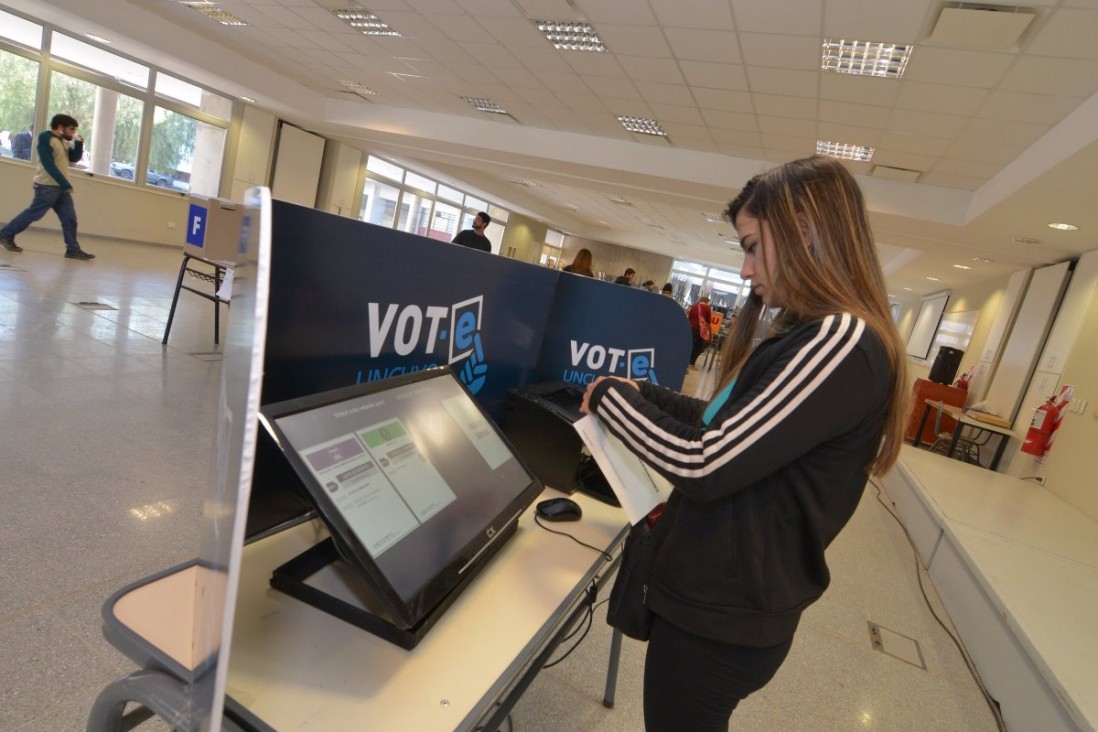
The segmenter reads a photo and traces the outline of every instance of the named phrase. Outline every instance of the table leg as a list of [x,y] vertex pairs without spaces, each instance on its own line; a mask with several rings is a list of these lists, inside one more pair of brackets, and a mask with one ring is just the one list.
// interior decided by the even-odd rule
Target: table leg
[[162,344],[167,344],[183,281],[190,255],[184,253],[172,301],[162,342]]
[[1007,444],[1009,440],[1009,436],[1005,434],[1000,434],[999,444],[996,450],[992,460],[989,466],[989,469],[994,472],[996,471]]
[[612,633],[603,703],[604,707],[612,709],[614,707],[616,692],[616,687],[622,642],[622,635],[621,631],[615,628]]
[[916,449],[921,445],[921,437],[931,410],[931,404],[926,404],[924,411],[918,425],[918,427],[914,437],[913,445]]
[[956,426],[951,439],[946,455],[948,457],[952,457],[954,451],[959,441],[960,435],[964,425],[960,420],[957,420]]

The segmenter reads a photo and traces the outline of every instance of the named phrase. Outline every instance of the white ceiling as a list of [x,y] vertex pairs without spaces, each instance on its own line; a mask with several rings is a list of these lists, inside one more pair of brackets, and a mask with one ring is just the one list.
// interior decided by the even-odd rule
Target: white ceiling
[[[752,174],[783,161],[814,154],[817,139],[877,147],[871,163],[849,163],[864,188],[891,290],[901,299],[976,282],[1098,248],[1098,213],[1094,201],[1098,151],[1098,0],[1037,0],[1026,5],[1035,18],[1027,24],[1006,1],[990,0],[974,7],[1000,11],[982,15],[1003,26],[1027,26],[1021,37],[996,51],[971,48],[988,24],[933,34],[944,3],[927,0],[363,0],[226,0],[214,4],[247,22],[247,27],[225,27],[173,0],[4,0],[6,5],[71,30],[105,36],[120,50],[230,94],[252,96],[257,105],[299,125],[468,185],[566,232],[717,264],[738,265],[729,224],[707,222]],[[823,37],[913,44],[916,48],[901,81],[819,71]],[[609,49],[607,53],[557,51],[530,20],[587,20]],[[399,38],[365,37],[329,12],[344,7],[367,7],[401,34]],[[632,134],[620,127],[617,114],[659,119],[668,138]],[[487,97],[507,110],[509,116],[480,113],[459,97]],[[340,80],[358,81],[378,93],[367,100],[343,90]],[[879,166],[915,171],[916,183],[882,177]],[[1079,231],[1058,233],[1045,225],[1053,220],[1075,223]]]

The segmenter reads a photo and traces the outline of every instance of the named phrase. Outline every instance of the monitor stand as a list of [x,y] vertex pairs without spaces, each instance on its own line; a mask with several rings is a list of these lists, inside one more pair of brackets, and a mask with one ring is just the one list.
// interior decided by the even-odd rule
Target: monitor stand
[[517,521],[512,521],[502,530],[501,534],[467,571],[451,591],[414,626],[407,629],[394,624],[383,608],[367,579],[341,558],[332,538],[328,538],[275,569],[270,580],[271,586],[316,608],[407,650],[414,648],[479,572],[516,531]]

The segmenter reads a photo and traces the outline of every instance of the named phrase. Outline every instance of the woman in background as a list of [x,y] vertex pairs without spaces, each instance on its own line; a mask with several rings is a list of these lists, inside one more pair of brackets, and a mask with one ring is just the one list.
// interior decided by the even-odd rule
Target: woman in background
[[575,256],[571,264],[564,267],[562,271],[593,277],[593,261],[591,252],[585,248],[581,248]]
[[901,445],[905,387],[903,346],[892,322],[882,275],[860,188],[840,162],[819,156],[790,162],[752,179],[725,211],[739,235],[744,253],[743,276],[753,288],[723,347],[721,374],[715,395],[708,403],[647,382],[602,376],[586,389],[582,410],[595,415],[652,469],[669,479],[675,488],[651,536],[657,548],[644,602],[654,615],[645,664],[644,709],[647,732],[724,731],[738,702],[770,681],[787,655],[802,612],[822,595],[830,580],[824,551],[855,511],[869,475],[885,473],[895,461]]

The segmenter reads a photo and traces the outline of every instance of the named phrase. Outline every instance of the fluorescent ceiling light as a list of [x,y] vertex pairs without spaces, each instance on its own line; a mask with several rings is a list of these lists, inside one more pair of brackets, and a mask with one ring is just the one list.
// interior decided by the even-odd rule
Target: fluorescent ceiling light
[[606,48],[591,25],[583,22],[533,20],[536,27],[553,45],[558,50],[605,52]]
[[617,118],[624,128],[631,132],[656,136],[665,137],[667,134],[657,120],[652,119],[618,115]]
[[211,19],[223,25],[243,27],[248,24],[238,17],[222,9],[217,7],[212,2],[184,2],[182,4],[191,8]]
[[1032,237],[1023,236],[1013,237],[1012,241],[1020,244],[1035,245],[1040,244],[1040,240]]
[[936,282],[940,281],[940,279],[935,277],[930,276],[926,276],[925,279]]
[[500,114],[507,114],[506,110],[494,101],[486,98],[465,96],[460,96],[461,99],[472,106],[479,111],[487,113]]
[[363,97],[376,96],[377,92],[358,82],[350,80],[339,80],[340,85],[349,91]]
[[703,212],[703,216],[704,216],[707,222],[712,223],[726,223],[725,222],[722,216],[716,213],[710,212]]
[[984,264],[988,264],[993,263],[994,260],[988,258],[982,257],[973,257],[973,261]]
[[971,266],[967,265],[958,264],[954,264],[953,267],[957,269],[964,270],[969,270],[973,269]]
[[97,42],[108,45],[112,45],[113,42],[105,38],[96,35],[91,33],[84,33],[85,37]]
[[541,187],[539,183],[535,181],[527,179],[515,179],[511,181],[518,185],[529,188],[536,188]]
[[827,141],[818,141],[816,149],[817,154],[842,159],[860,161],[869,161],[875,152],[875,148]]
[[1059,222],[1052,222],[1048,224],[1049,229],[1050,228],[1062,231],[1076,231],[1079,227],[1075,225],[1069,223]]
[[821,70],[849,74],[893,78],[901,78],[912,53],[912,47],[887,43],[825,38],[822,43],[822,53]]
[[257,101],[256,100],[250,97],[246,96],[241,96],[240,99],[245,102],[253,104]]
[[620,195],[615,193],[610,194],[604,194],[607,199],[611,202],[616,204],[625,205],[632,205],[627,199]]
[[578,206],[574,204],[569,203],[563,205],[563,208],[567,210],[574,211],[578,211],[579,207]]
[[376,14],[364,9],[338,9],[332,11],[338,18],[362,33],[369,36],[380,36],[398,37],[402,35],[379,18]]

